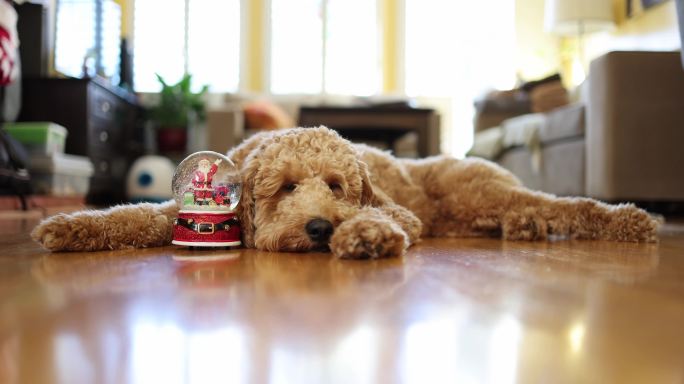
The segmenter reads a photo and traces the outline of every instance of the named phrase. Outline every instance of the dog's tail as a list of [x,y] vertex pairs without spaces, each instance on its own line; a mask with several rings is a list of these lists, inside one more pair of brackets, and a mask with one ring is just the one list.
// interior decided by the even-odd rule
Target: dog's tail
[[178,208],[176,202],[172,200],[159,204],[145,203],[116,206],[106,210],[88,210],[70,214],[59,214],[43,220],[31,233],[31,237],[47,249],[53,251],[88,251],[151,247],[170,244],[172,238],[173,220],[177,216]]

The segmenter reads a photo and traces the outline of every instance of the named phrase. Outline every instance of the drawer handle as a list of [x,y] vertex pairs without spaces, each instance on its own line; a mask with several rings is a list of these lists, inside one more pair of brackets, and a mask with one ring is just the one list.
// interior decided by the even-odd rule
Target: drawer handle
[[107,142],[108,138],[108,133],[104,131],[102,132],[100,132],[99,137],[100,142]]
[[101,161],[99,164],[99,168],[101,172],[106,172],[108,170],[109,166],[107,162],[105,161]]
[[104,101],[101,106],[101,110],[103,113],[107,113],[111,109],[111,105],[108,101]]

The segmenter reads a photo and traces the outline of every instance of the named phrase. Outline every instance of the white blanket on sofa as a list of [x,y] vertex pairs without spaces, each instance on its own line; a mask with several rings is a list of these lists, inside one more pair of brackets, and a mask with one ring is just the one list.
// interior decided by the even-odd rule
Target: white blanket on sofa
[[526,146],[532,153],[532,164],[535,171],[539,170],[541,161],[541,149],[539,133],[545,123],[545,115],[540,113],[523,115],[505,120],[500,126],[487,129],[477,133],[474,138],[473,148],[468,152],[468,156],[476,156],[494,160],[504,151],[509,148],[519,146]]

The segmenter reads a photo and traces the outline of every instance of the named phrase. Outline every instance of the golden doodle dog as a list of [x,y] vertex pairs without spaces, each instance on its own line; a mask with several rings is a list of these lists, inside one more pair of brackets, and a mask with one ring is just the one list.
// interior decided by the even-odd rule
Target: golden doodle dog
[[[242,228],[243,244],[248,247],[271,251],[304,251],[329,249],[335,256],[343,258],[374,258],[398,256],[422,237],[456,237],[495,236],[510,240],[545,240],[553,235],[573,238],[637,242],[655,242],[658,222],[647,213],[631,205],[609,205],[587,198],[565,198],[526,189],[515,176],[493,163],[473,158],[461,160],[442,155],[418,160],[398,159],[385,152],[363,145],[351,143],[327,127],[274,131],[255,135],[229,152],[228,157],[239,167],[243,184],[242,197],[237,209]],[[34,229],[31,236],[46,248],[55,251],[85,251],[170,245],[173,220],[178,210],[174,200],[160,204],[147,203],[118,206],[102,211],[88,211],[54,216],[45,220]]]

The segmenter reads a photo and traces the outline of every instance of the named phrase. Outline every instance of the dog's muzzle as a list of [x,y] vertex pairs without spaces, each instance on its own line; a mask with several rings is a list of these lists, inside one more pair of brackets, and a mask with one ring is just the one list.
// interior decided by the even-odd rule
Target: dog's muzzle
[[310,220],[306,225],[305,228],[307,234],[311,241],[318,243],[327,243],[333,233],[334,229],[333,225],[330,221],[323,219],[318,218]]

